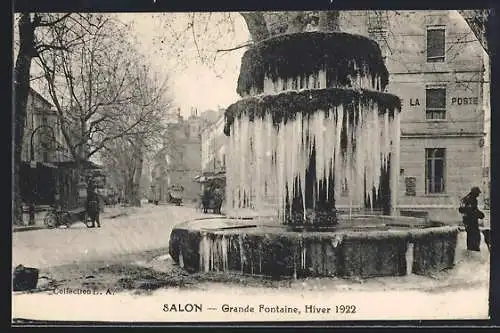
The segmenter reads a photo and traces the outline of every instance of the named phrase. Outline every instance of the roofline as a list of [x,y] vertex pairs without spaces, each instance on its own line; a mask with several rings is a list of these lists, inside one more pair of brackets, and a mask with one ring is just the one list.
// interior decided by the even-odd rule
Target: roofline
[[31,86],[30,88],[30,92],[34,93],[34,94],[40,98],[45,102],[51,106],[49,107],[53,107],[53,104],[51,103],[38,92],[34,89]]

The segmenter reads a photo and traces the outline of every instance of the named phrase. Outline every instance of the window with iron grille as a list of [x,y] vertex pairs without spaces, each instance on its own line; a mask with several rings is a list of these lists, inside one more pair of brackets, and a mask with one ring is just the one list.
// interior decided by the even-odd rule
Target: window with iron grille
[[446,88],[426,88],[426,119],[429,120],[437,120],[435,119],[441,120],[445,119],[446,115]]
[[444,62],[445,58],[445,31],[444,27],[431,27],[427,29],[427,62]]
[[445,148],[429,148],[425,150],[426,154],[426,168],[425,172],[426,176],[426,193],[429,194],[445,193],[445,166],[446,168],[445,159]]

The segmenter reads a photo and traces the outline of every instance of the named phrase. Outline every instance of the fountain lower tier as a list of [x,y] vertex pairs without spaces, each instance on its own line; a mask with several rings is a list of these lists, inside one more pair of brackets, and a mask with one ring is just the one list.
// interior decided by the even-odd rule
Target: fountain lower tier
[[249,220],[240,220],[232,218],[216,218],[187,221],[174,228],[170,236],[169,252],[174,261],[189,272],[229,272],[276,278],[317,276],[322,277],[353,277],[400,276],[410,274],[427,275],[445,269],[453,267],[458,231],[457,227],[425,223],[423,219],[402,217],[378,216],[365,216],[342,222],[335,231],[291,232],[271,219],[257,218]]

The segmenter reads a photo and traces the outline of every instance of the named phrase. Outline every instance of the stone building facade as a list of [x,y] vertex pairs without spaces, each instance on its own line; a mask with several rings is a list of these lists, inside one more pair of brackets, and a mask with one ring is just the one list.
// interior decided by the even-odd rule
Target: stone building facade
[[223,132],[225,123],[223,113],[221,112],[216,122],[205,127],[201,132],[202,148],[202,172],[209,172],[214,173],[223,172],[226,167],[226,147],[227,138]]
[[456,221],[460,219],[457,209],[460,200],[472,186],[482,186],[484,197],[489,197],[489,151],[486,134],[489,120],[489,62],[486,53],[463,17],[456,11],[445,10],[441,11],[377,11],[343,13],[341,30],[369,36],[379,42],[389,73],[389,85],[387,91],[402,98],[399,179],[396,210],[428,210],[430,218],[445,221]]
[[51,103],[36,91],[31,88],[28,97],[26,118],[21,159],[21,184],[20,182],[22,200],[26,204],[33,199],[36,206],[52,205],[57,201],[64,207],[71,207],[76,203],[77,191],[76,185],[78,181],[74,168],[66,166],[71,164],[72,158],[62,134],[60,123]]
[[163,147],[157,155],[151,173],[152,180],[151,185],[151,196],[163,203],[168,200],[168,188],[174,185],[180,185],[184,188],[183,199],[185,203],[197,201],[201,191],[201,185],[193,180],[201,173],[202,144],[201,146],[201,128],[204,126],[205,120],[194,112],[188,119],[184,119],[179,113],[176,122],[168,123],[163,140]]

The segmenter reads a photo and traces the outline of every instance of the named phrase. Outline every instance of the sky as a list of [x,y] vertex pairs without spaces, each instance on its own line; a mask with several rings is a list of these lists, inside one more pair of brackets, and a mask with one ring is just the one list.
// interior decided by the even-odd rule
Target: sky
[[[180,107],[183,115],[190,116],[192,106],[201,112],[208,109],[215,109],[228,106],[239,99],[236,90],[241,58],[246,48],[228,52],[214,52],[218,49],[225,49],[235,47],[246,43],[249,39],[249,34],[243,19],[238,13],[231,13],[231,25],[226,18],[227,14],[215,13],[210,17],[206,17],[207,12],[194,17],[196,37],[196,42],[202,58],[211,58],[202,63],[190,29],[181,35],[180,41],[175,39],[176,31],[184,31],[191,21],[192,13],[122,13],[117,15],[122,22],[132,24],[134,36],[138,40],[137,47],[154,69],[169,82],[169,93],[173,101],[174,108]],[[219,31],[229,26],[233,28],[232,32]],[[218,59],[212,60],[216,54]]]

